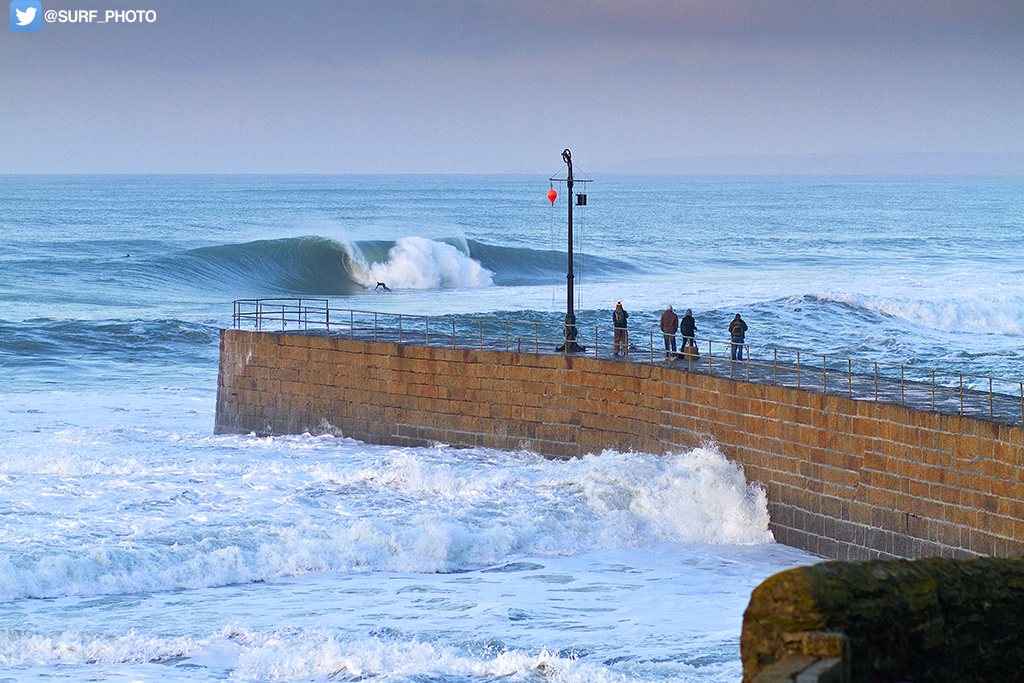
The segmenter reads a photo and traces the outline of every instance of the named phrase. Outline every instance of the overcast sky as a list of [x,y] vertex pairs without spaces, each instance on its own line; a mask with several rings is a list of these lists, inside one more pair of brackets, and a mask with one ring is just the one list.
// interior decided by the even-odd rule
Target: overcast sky
[[117,173],[553,173],[561,167],[560,151],[567,146],[583,172],[667,168],[681,159],[794,155],[1024,154],[1024,1],[1010,0],[344,0],[270,2],[218,0],[43,0],[43,10],[155,10],[155,23],[44,23],[38,34],[0,30],[0,173],[112,172]]

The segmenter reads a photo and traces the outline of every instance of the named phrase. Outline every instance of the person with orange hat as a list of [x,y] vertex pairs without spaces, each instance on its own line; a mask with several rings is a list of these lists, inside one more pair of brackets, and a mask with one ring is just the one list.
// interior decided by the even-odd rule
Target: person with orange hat
[[623,353],[626,354],[628,345],[627,338],[627,322],[628,314],[624,309],[620,300],[612,314],[614,329],[614,336],[613,355],[618,355],[621,343]]

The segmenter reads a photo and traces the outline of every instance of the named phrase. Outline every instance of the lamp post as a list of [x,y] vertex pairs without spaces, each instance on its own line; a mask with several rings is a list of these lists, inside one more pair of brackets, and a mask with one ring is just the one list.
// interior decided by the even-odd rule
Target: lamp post
[[[562,153],[562,158],[567,166],[567,175],[565,180],[567,184],[568,226],[568,241],[567,252],[568,256],[567,271],[567,301],[564,332],[564,343],[555,350],[566,352],[580,352],[586,349],[575,342],[578,332],[574,310],[574,278],[573,255],[573,229],[574,179],[571,153],[569,149],[565,149]],[[585,195],[580,196],[581,205],[585,203]]]
[[568,216],[568,260],[567,283],[567,310],[566,319],[567,325],[571,316],[575,323],[574,306],[574,300],[573,238],[573,189],[574,185],[573,170],[570,149],[565,149],[562,153],[563,160],[567,165],[567,194]]

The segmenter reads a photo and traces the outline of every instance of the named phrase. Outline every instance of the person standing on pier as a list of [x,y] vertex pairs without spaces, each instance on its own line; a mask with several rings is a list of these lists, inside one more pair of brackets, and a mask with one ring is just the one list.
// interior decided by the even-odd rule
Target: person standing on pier
[[668,305],[667,309],[662,315],[660,321],[660,328],[663,333],[666,353],[665,360],[671,360],[676,352],[676,340],[675,335],[678,328],[678,316],[674,312],[671,305]]
[[618,301],[612,316],[614,328],[614,351],[613,355],[618,355],[621,343],[622,350],[624,354],[627,352],[627,322],[628,314],[623,307],[621,301]]
[[743,348],[745,337],[745,333],[748,329],[747,325],[738,312],[729,326],[729,330],[732,344],[731,351],[731,356],[732,360],[743,361]]
[[679,329],[682,339],[682,350],[685,350],[688,344],[694,348],[696,348],[694,336],[696,328],[695,320],[692,314],[692,310],[687,308],[684,317],[680,320]]

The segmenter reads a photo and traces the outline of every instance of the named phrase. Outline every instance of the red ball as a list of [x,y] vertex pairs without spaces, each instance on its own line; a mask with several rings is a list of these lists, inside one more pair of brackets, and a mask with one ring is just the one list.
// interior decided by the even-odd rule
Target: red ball
[[556,191],[554,189],[550,189],[547,193],[547,197],[552,204],[553,204],[556,199],[558,195]]

